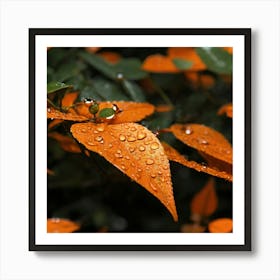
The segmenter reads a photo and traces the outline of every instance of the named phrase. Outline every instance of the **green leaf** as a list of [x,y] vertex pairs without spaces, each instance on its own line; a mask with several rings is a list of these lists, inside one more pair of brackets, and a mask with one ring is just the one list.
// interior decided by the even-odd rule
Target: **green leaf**
[[111,79],[117,79],[117,74],[112,65],[108,63],[101,57],[100,56],[84,52],[81,52],[80,55],[85,61],[86,62],[106,76]]
[[179,70],[187,70],[191,68],[193,64],[193,63],[194,62],[183,59],[178,58],[174,58],[173,60],[172,58],[172,61]]
[[146,98],[142,89],[139,85],[132,81],[124,80],[123,79],[122,84],[127,93],[129,94],[133,101],[139,102],[143,102],[146,101]]
[[122,59],[121,61],[114,65],[113,66],[114,70],[115,69],[116,76],[118,76],[118,74],[122,74],[124,79],[131,80],[138,80],[147,77],[148,73],[145,71],[141,69],[141,65],[142,65],[140,60],[135,58],[125,58],[127,59]]
[[199,47],[201,48],[196,48],[196,52],[207,66],[209,70],[221,74],[231,74],[232,72],[232,55],[230,54],[226,51],[221,48],[215,47]]
[[97,93],[105,100],[110,101],[125,100],[129,100],[129,99],[124,93],[120,86],[113,82],[107,79],[105,79],[101,77],[97,77],[92,80],[92,82],[93,86]]
[[78,75],[85,67],[85,66],[83,63],[79,62],[73,60],[67,63],[61,65],[58,69],[54,76],[54,79],[60,81],[66,82],[69,79]]
[[122,59],[121,61],[116,64],[113,64],[109,63],[99,56],[94,54],[90,54],[85,52],[81,52],[80,55],[85,61],[97,70],[103,74],[107,77],[114,80],[118,80],[123,78],[131,80],[136,80],[141,79],[147,76],[149,74],[148,73],[142,70],[141,67],[141,62],[139,59],[133,58]]
[[58,91],[65,90],[69,88],[72,88],[72,85],[69,85],[61,82],[55,81],[48,83],[47,86],[47,92],[48,94]]

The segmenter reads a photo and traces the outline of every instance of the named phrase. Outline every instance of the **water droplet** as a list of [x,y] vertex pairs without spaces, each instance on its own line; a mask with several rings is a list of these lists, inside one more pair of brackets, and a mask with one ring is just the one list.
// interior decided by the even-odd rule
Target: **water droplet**
[[125,159],[129,160],[131,158],[129,156],[125,156]]
[[81,129],[82,134],[83,133],[87,132],[87,129],[83,128],[84,129]]
[[142,132],[139,132],[137,135],[137,139],[140,140],[144,139],[146,137],[146,133]]
[[230,150],[226,150],[226,154],[231,154],[231,151]]
[[49,112],[51,112],[51,109],[49,108],[46,110]]
[[164,170],[168,170],[169,167],[166,165],[164,166],[163,167]]
[[199,144],[208,145],[209,144],[207,140],[203,139],[200,139],[198,140]]
[[102,132],[104,131],[104,126],[98,126],[97,129],[97,131]]
[[119,140],[123,142],[124,140],[125,142],[126,138],[125,136],[121,134],[119,137]]
[[203,169],[206,169],[207,168],[207,164],[204,162],[201,163]]
[[117,79],[121,79],[120,80],[124,78],[124,77],[122,73],[117,73]]
[[142,172],[142,169],[138,168],[137,170],[138,172]]
[[87,144],[91,146],[97,145],[93,142],[91,141],[90,141],[88,141]]
[[94,134],[98,134],[100,132],[96,130],[93,131]]
[[153,178],[156,178],[156,174],[151,174],[152,179]]
[[126,170],[127,169],[126,166],[122,165],[121,164],[121,169]]
[[95,137],[95,140],[99,142],[102,142],[103,141],[103,137],[99,135],[100,136]]
[[127,139],[128,142],[132,142],[136,141],[136,137],[132,135],[131,137],[130,135]]
[[129,150],[131,153],[135,151],[135,148],[134,147],[130,147]]
[[155,150],[159,148],[159,144],[155,142],[151,144],[151,149],[154,150]]
[[190,127],[187,127],[185,131],[185,134],[189,135],[193,133],[193,132]]
[[110,148],[112,148],[113,146],[110,142],[108,146]]
[[134,131],[138,130],[134,127],[131,127],[130,130],[134,132]]
[[120,158],[124,157],[123,156],[121,153],[115,153],[115,157]]
[[141,146],[140,145],[139,150],[143,152],[144,151],[147,149],[143,146]]
[[54,118],[51,118],[51,120],[54,120]]
[[158,171],[158,175],[162,175],[163,173],[160,171]]
[[154,162],[154,160],[152,159],[147,159],[146,162],[147,165],[152,165]]
[[131,162],[131,166],[134,167],[136,166],[134,162]]
[[157,192],[157,188],[151,183],[150,182],[150,187],[156,192]]

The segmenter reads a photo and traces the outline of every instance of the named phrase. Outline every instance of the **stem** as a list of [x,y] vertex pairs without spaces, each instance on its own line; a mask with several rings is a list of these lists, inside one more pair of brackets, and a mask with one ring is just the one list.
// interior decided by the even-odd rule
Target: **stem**
[[150,78],[150,80],[152,84],[152,85],[156,91],[161,97],[164,101],[165,103],[173,107],[174,107],[174,105],[165,92]]
[[52,105],[55,109],[60,110],[60,108],[53,103],[49,98],[47,98],[47,102]]

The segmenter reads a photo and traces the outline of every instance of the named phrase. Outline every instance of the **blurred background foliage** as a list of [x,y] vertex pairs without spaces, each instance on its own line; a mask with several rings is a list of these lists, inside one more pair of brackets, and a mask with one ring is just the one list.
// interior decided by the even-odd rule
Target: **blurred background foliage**
[[[143,63],[150,56],[157,54],[167,56],[168,48],[49,48],[48,53],[48,66],[47,70],[48,96],[56,93],[53,101],[57,106],[66,91],[79,91],[79,99],[90,97],[98,101],[130,100],[140,102],[148,102],[156,106],[163,105],[174,106],[172,111],[159,110],[140,123],[152,131],[156,132],[175,123],[199,123],[213,128],[220,132],[232,143],[232,119],[216,114],[222,105],[232,102],[232,54],[225,48],[199,48],[193,49],[206,66],[201,70],[192,69],[192,57],[188,60],[178,58],[171,60],[179,71],[146,71]],[[81,224],[79,232],[180,232],[183,225],[190,222],[190,203],[195,194],[199,192],[206,183],[210,176],[185,167],[170,161],[174,195],[179,218],[179,222],[175,223],[165,207],[154,197],[143,188],[131,180],[103,158],[91,151],[89,157],[83,153],[72,153],[64,150],[55,139],[48,137],[48,184],[47,203],[48,218],[56,217],[70,219]],[[216,183],[215,187],[218,198],[218,207],[210,219],[221,217],[232,217],[232,184],[222,179],[215,178]],[[165,141],[192,160],[203,162],[203,158],[196,151],[180,142],[170,133],[159,133],[158,138]],[[49,130],[71,136],[70,129],[72,122],[63,121]]]

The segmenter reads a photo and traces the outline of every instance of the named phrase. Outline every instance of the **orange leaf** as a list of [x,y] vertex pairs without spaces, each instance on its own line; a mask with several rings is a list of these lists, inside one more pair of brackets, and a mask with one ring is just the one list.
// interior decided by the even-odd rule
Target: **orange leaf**
[[52,121],[51,121],[48,126],[48,128],[49,130],[63,122],[63,120],[56,119]]
[[47,174],[49,175],[53,175],[51,176],[55,175],[54,171],[51,170],[47,168]]
[[95,53],[102,48],[100,47],[88,47],[87,46],[86,51],[90,53]]
[[232,181],[232,174],[225,172],[227,171],[222,171],[218,170],[215,168],[201,164],[198,163],[194,161],[190,161],[188,160],[176,150],[175,149],[164,142],[161,143],[169,160],[174,161],[181,164],[185,166],[193,169],[199,172],[203,172],[211,175],[217,177]]
[[71,125],[71,131],[74,137],[89,150],[97,153],[102,156],[120,170],[143,187],[160,200],[172,215],[174,220],[178,220],[174,198],[169,165],[169,162],[159,141],[153,133],[141,125],[134,123],[114,124],[116,125],[105,124],[81,123]]
[[63,98],[61,102],[61,106],[63,107],[67,107],[73,105],[74,102],[77,98],[79,94],[78,92],[73,92],[69,93],[66,93]]
[[228,52],[228,53],[232,54],[233,52],[233,48],[231,47],[224,47],[222,48]]
[[233,108],[232,103],[227,103],[229,104],[226,104],[221,107],[219,108],[221,109],[219,109],[217,114],[220,115],[226,114],[227,117],[232,118],[233,116]]
[[[99,110],[106,108],[112,108],[113,104],[117,105],[120,110],[120,113],[116,114],[114,119],[112,119],[109,121],[111,124],[115,124],[127,122],[136,122],[141,120],[150,115],[154,112],[155,108],[152,104],[147,103],[143,103],[120,101],[114,101],[110,102],[99,102]],[[82,102],[81,103],[77,103],[75,108],[70,108],[66,113],[59,111],[52,107],[47,108],[47,118],[58,119],[76,121],[84,121],[92,119],[93,115],[89,112],[88,107],[89,109],[90,104],[86,104]]]
[[209,89],[210,88],[214,85],[215,81],[215,80],[211,75],[205,74],[201,74],[197,72],[191,71],[185,71],[184,74],[186,78],[191,84],[192,86],[196,88],[200,86],[205,89]]
[[198,54],[196,53],[194,48],[192,47],[173,47],[168,49],[168,57],[172,59],[177,58],[179,58],[187,60],[192,62],[193,63],[191,67],[191,68],[188,69],[189,72],[190,70],[197,71],[204,70],[207,68],[206,66],[200,58]]
[[62,149],[68,152],[76,153],[80,153],[81,151],[80,147],[79,146],[75,141],[75,140],[69,137],[56,132],[52,132],[47,134],[49,135],[48,136],[58,141]]
[[230,164],[232,164],[232,146],[228,141],[222,134],[211,128],[203,125],[197,124],[191,124],[183,125],[179,124],[175,124],[170,127],[170,129],[174,136],[184,143],[193,148],[203,153],[212,157]]
[[142,65],[142,69],[149,72],[164,73],[176,73],[180,72],[169,57],[164,56],[159,54],[154,54],[156,55],[151,55],[147,57],[144,61]]
[[199,224],[193,223],[195,224],[183,224],[181,227],[181,232],[188,233],[200,233],[205,232],[206,228],[206,227]]
[[227,233],[232,232],[233,224],[232,219],[228,218],[220,218],[212,221],[208,224],[208,228],[209,232],[214,233]]
[[193,197],[190,207],[193,214],[198,214],[205,217],[212,215],[216,210],[217,208],[218,201],[215,189],[215,182],[213,178],[210,178],[207,182],[205,186]]
[[169,112],[175,109],[174,108],[174,107],[170,105],[163,104],[161,105],[156,106],[155,111],[158,112],[162,113],[163,112]]
[[66,219],[54,218],[49,218],[51,219],[47,219],[47,232],[50,233],[70,233],[76,231],[80,228],[80,226],[79,224]]
[[117,63],[121,58],[121,57],[118,53],[114,52],[104,51],[102,53],[101,51],[98,55],[102,57],[108,62],[113,63]]

